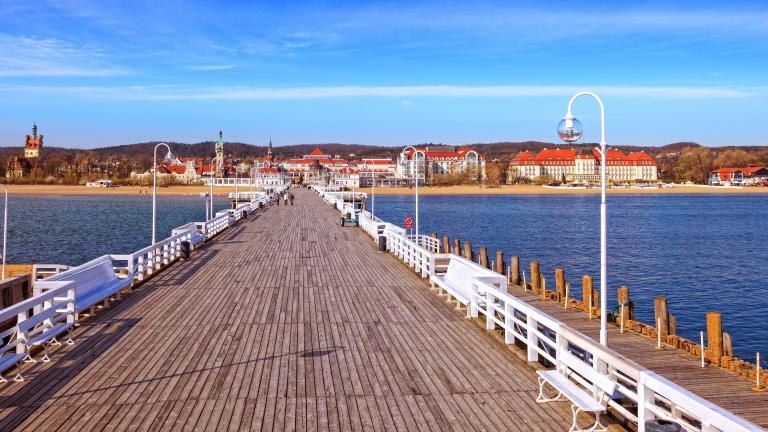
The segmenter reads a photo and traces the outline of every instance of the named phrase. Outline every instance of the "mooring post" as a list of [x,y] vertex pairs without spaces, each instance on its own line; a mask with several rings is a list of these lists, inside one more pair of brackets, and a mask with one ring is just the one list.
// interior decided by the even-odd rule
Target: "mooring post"
[[676,328],[676,319],[674,315],[670,313],[668,314],[669,320],[669,324],[668,322],[669,328],[669,334],[675,336],[677,335]]
[[539,293],[541,287],[541,283],[540,266],[539,262],[534,260],[530,262],[531,287],[532,292]]
[[710,356],[710,360],[714,363],[719,365],[720,359],[723,355],[722,324],[722,318],[721,313],[713,311],[706,313],[707,333],[707,338],[708,348]]
[[565,274],[563,268],[556,268],[555,271],[556,295],[556,300],[559,302],[564,300],[565,294]]
[[453,249],[452,253],[455,255],[461,256],[461,250],[462,252],[460,240],[458,239],[454,239],[453,244]]
[[463,251],[463,255],[467,260],[474,261],[474,255],[470,241],[466,241],[464,242]]
[[589,275],[583,275],[582,280],[582,300],[584,305],[587,309],[591,317],[591,309],[592,305],[591,301],[592,297],[592,277]]
[[497,250],[496,253],[496,261],[495,259],[496,267],[496,272],[500,274],[505,274],[505,269],[504,252],[501,250]]
[[448,236],[446,235],[444,235],[442,239],[443,253],[449,253],[450,251],[450,240]]
[[519,256],[512,256],[510,260],[510,275],[511,279],[510,282],[514,285],[520,285],[520,275]]
[[723,355],[729,357],[733,357],[733,348],[732,339],[730,334],[726,332],[723,332]]
[[486,268],[490,268],[490,263],[489,263],[487,247],[483,246],[479,246],[479,263],[482,267]]
[[657,324],[657,331],[663,339],[669,334],[668,317],[668,308],[667,301],[666,297],[662,296],[658,296],[654,298],[654,312],[655,320]]
[[631,302],[629,287],[623,285],[618,288],[618,305],[625,305],[624,318],[627,320],[634,320],[635,316],[634,311],[634,306]]

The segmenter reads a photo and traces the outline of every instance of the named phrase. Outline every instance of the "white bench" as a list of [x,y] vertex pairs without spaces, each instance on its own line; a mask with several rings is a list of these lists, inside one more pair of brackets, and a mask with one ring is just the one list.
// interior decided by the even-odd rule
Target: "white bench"
[[506,277],[483,267],[478,264],[459,256],[451,254],[450,259],[446,273],[442,275],[435,275],[430,278],[430,282],[447,292],[461,303],[465,305],[469,304],[473,293],[473,284],[475,279],[479,279],[505,291],[508,283]]
[[205,237],[198,226],[194,221],[189,223],[173,229],[171,236],[174,236],[178,234],[189,234],[189,238],[188,240],[194,249],[205,241]]
[[66,342],[69,346],[73,344],[71,334],[74,323],[74,319],[67,319],[75,312],[68,307],[69,298],[64,297],[56,297],[47,307],[40,312],[18,323],[17,327],[20,332],[24,334],[24,343],[26,350],[25,362],[37,362],[31,355],[31,351],[33,347],[42,346],[45,351],[41,361],[46,362],[50,362],[49,351],[50,345],[61,345],[58,339],[61,335],[66,333]]
[[[555,401],[569,400],[572,405],[573,422],[569,431],[585,431],[577,427],[578,412],[587,412],[595,414],[595,423],[587,431],[608,431],[600,422],[600,414],[605,411],[608,401],[616,391],[617,383],[599,372],[566,350],[560,352],[558,359],[559,364],[558,369],[553,370],[537,371],[539,386],[539,394],[536,400],[539,404]],[[576,384],[570,377],[582,379],[591,385],[594,395]],[[545,383],[551,386],[559,393],[553,398],[545,397],[544,390]]]
[[[42,345],[45,350],[43,361],[50,361],[48,348],[51,344],[59,344],[58,340],[66,331],[70,333],[75,321],[74,305],[75,295],[74,284],[70,282],[48,282],[50,289],[46,292],[21,301],[4,309],[0,310],[0,322],[5,322],[11,319],[15,319],[17,325],[0,333],[0,382],[9,382],[2,373],[15,366],[16,374],[14,381],[23,381],[21,367],[24,361],[32,362],[36,361],[31,356],[31,348]],[[30,315],[30,310],[37,310],[34,314]],[[72,343],[70,336],[66,343]]]
[[113,261],[109,255],[105,255],[96,259],[53,276],[36,282],[35,287],[36,292],[48,290],[48,282],[65,281],[71,281],[75,283],[75,310],[77,314],[89,308],[92,315],[95,311],[95,307],[98,303],[103,301],[106,308],[109,297],[116,294],[119,298],[121,290],[131,287],[132,277],[121,278],[114,272]]
[[20,368],[22,360],[26,357],[26,352],[17,352],[16,348],[20,342],[16,336],[17,328],[13,327],[0,333],[0,340],[3,344],[0,348],[0,382],[7,383],[9,380],[2,375],[5,371],[15,366],[16,366],[16,376],[12,379],[15,381],[23,381]]

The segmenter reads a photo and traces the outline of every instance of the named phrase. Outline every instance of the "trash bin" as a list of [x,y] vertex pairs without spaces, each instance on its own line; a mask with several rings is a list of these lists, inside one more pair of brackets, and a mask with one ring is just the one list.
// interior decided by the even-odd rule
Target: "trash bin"
[[677,423],[668,420],[660,419],[650,420],[645,422],[645,430],[648,432],[679,432],[683,430],[681,425]]
[[188,260],[190,259],[191,251],[191,243],[188,241],[182,241],[180,244],[180,255],[182,259]]
[[378,252],[382,252],[383,253],[387,251],[387,241],[386,236],[382,235],[378,237]]

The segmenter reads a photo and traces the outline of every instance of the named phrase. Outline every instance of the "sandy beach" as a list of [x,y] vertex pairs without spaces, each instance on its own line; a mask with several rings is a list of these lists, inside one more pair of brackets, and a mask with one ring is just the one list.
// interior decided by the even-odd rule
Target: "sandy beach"
[[[571,195],[600,194],[600,188],[584,189],[561,189],[532,185],[505,185],[495,188],[486,188],[474,186],[420,187],[418,193],[426,195]],[[26,195],[97,195],[106,196],[151,194],[152,187],[124,186],[112,188],[87,188],[83,186],[43,185],[8,185],[9,194]],[[618,187],[607,190],[609,194],[757,194],[768,193],[768,187],[752,187],[734,188],[714,187],[698,185],[679,185],[663,189],[653,188],[635,189]],[[180,195],[195,196],[209,191],[209,187],[200,185],[193,186],[180,186],[158,187],[157,192],[162,195]],[[414,193],[413,189],[407,188],[376,188],[376,194],[383,195],[404,195]],[[234,191],[235,187],[214,187],[214,195],[223,196]],[[247,191],[249,188],[239,188],[240,191]],[[370,193],[370,189],[365,189],[360,190]]]
[[[8,190],[10,194],[23,195],[98,195],[102,196],[152,194],[152,187],[128,186],[120,186],[112,188],[88,188],[84,186],[54,185],[8,185]],[[201,185],[195,185],[193,186],[178,186],[158,187],[156,192],[160,195],[181,195],[196,196],[203,192],[208,192],[211,188]],[[234,186],[232,187],[213,187],[214,195],[223,196],[235,190]],[[248,191],[248,188],[239,188],[240,191]]]
[[[552,188],[535,185],[504,185],[496,188],[486,188],[475,186],[419,187],[419,193],[426,195],[551,195],[575,195],[600,194],[600,188],[584,189],[573,188],[569,189]],[[608,189],[608,194],[745,194],[768,193],[768,187],[757,187],[729,188],[698,185],[680,185],[673,187],[660,189],[656,188],[650,188],[636,189],[619,187]],[[393,195],[412,194],[414,189],[404,188],[377,188],[374,193],[384,195]],[[370,189],[360,189],[364,191],[370,193]]]

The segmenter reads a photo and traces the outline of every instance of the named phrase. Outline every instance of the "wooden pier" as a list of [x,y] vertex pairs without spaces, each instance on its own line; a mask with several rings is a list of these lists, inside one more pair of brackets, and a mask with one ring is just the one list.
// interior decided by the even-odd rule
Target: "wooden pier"
[[[309,191],[297,190],[295,206],[272,206],[227,230],[193,254],[192,260],[176,263],[107,309],[81,321],[74,334],[75,345],[54,348],[52,362],[24,366],[26,382],[0,386],[0,430],[72,431],[171,430],[361,430],[466,431],[471,430],[566,431],[572,421],[569,403],[536,404],[537,385],[534,371],[493,337],[428,289],[428,284],[391,255],[377,253],[372,242],[359,229],[338,227],[338,214]],[[592,422],[584,416],[584,427]]]

